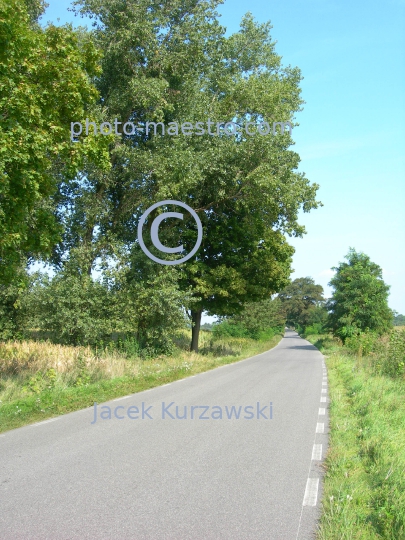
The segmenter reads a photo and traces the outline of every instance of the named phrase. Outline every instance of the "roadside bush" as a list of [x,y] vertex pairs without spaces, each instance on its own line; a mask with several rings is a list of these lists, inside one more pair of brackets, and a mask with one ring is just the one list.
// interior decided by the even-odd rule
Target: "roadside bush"
[[222,339],[230,337],[239,338],[244,338],[249,337],[247,329],[242,326],[242,325],[237,323],[229,322],[225,320],[219,323],[213,325],[212,333],[214,340]]
[[394,330],[390,333],[388,342],[384,343],[384,353],[378,355],[375,365],[376,370],[383,374],[387,375],[394,378],[400,377],[405,378],[405,330],[400,331]]
[[345,343],[345,347],[351,351],[359,356],[367,356],[373,352],[377,352],[378,344],[378,335],[373,332],[363,332],[351,337],[346,339]]
[[358,356],[369,357],[373,371],[378,374],[388,375],[393,378],[405,377],[405,331],[393,329],[390,333],[380,336],[372,332],[365,332],[353,337],[347,339],[345,343],[345,348],[349,351]]
[[49,332],[53,342],[68,345],[95,345],[100,341],[108,341],[114,328],[111,310],[113,300],[107,288],[87,275],[77,275],[60,273],[52,279],[45,275],[38,275],[31,289],[24,299],[24,307],[30,327],[45,332]]
[[311,335],[315,335],[322,334],[324,331],[324,325],[321,323],[314,323],[304,328],[303,332],[303,336],[305,337]]
[[270,340],[278,333],[282,333],[284,327],[282,326],[263,328],[254,328],[248,329],[241,324],[230,320],[225,320],[221,322],[213,325],[212,334],[214,340],[229,338],[245,338],[252,339],[256,341],[265,341]]
[[[267,339],[265,335],[271,331],[269,329],[284,328],[285,322],[285,316],[281,300],[278,298],[273,299],[268,298],[261,301],[246,303],[242,312],[231,317],[227,320],[231,323],[238,325],[246,331],[246,336],[256,340]],[[277,331],[275,329],[273,336]],[[260,337],[262,334],[264,337]]]

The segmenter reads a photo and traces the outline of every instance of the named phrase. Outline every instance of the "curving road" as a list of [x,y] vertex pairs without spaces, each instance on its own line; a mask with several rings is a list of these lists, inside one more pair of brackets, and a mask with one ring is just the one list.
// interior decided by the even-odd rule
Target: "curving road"
[[285,337],[275,348],[257,356],[160,387],[97,406],[96,422],[94,407],[5,433],[0,439],[0,539],[5,540],[35,539],[64,540],[80,539],[191,540],[290,540],[314,538],[321,494],[321,461],[325,455],[327,442],[327,383],[323,357],[317,349],[292,331],[286,331]]

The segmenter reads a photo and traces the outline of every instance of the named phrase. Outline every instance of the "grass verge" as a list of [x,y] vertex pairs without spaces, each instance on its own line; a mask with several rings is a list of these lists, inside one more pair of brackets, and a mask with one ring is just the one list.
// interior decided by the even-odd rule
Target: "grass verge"
[[325,354],[328,371],[330,403],[330,433],[329,448],[325,462],[326,471],[322,504],[322,513],[318,534],[318,540],[364,540],[383,539],[396,540],[405,539],[405,381],[374,373],[371,367],[370,358],[353,355],[346,351],[328,336],[310,336],[306,339],[314,343]]
[[0,380],[0,433],[5,431],[92,406],[94,402],[100,403],[129,394],[135,393],[225,365],[239,361],[272,348],[281,340],[283,334],[276,334],[272,339],[260,342],[247,339],[231,339],[226,343],[215,343],[214,352],[202,355],[179,350],[175,355],[148,360],[142,360],[138,358],[127,359],[121,356],[111,354],[100,358],[95,356],[90,349],[31,342],[2,344],[0,351],[2,374]]

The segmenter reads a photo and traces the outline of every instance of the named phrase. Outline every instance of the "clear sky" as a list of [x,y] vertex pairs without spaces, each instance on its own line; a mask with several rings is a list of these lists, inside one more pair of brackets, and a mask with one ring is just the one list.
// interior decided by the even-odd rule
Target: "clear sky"
[[[303,239],[289,239],[296,250],[293,263],[294,273],[291,278],[310,276],[325,288],[326,297],[331,293],[327,285],[332,273],[331,268],[343,260],[350,247],[363,251],[382,267],[384,280],[391,286],[390,307],[405,315],[405,4],[405,0],[373,0],[356,2],[351,0],[227,0],[219,8],[221,23],[231,33],[238,30],[241,17],[249,10],[259,22],[272,21],[272,38],[277,41],[276,52],[283,57],[282,64],[300,67],[304,79],[301,84],[304,110],[295,116],[300,125],[293,130],[294,148],[301,157],[300,168],[312,182],[320,184],[318,196],[325,206],[300,217],[308,232]],[[82,20],[67,11],[70,2],[63,0],[48,0],[50,5],[42,20],[63,23],[84,24]]]

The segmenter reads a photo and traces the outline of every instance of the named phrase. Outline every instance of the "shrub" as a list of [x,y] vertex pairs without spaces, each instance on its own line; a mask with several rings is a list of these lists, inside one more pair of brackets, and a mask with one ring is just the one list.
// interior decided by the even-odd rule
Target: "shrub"
[[241,324],[229,322],[225,320],[219,323],[213,325],[212,333],[214,339],[221,339],[229,337],[239,338],[243,338],[248,337],[248,332]]
[[359,356],[365,356],[370,357],[373,371],[379,374],[383,374],[395,378],[405,376],[405,330],[399,331],[394,329],[390,333],[380,336],[372,332],[365,332],[352,337],[345,340],[345,345],[346,349]]
[[392,377],[405,377],[405,330],[400,331],[394,330],[390,334],[388,344],[387,342],[384,355],[380,355],[381,367],[381,372]]
[[314,323],[306,327],[303,333],[305,337],[311,335],[318,335],[323,333],[324,331],[324,325],[321,323]]

